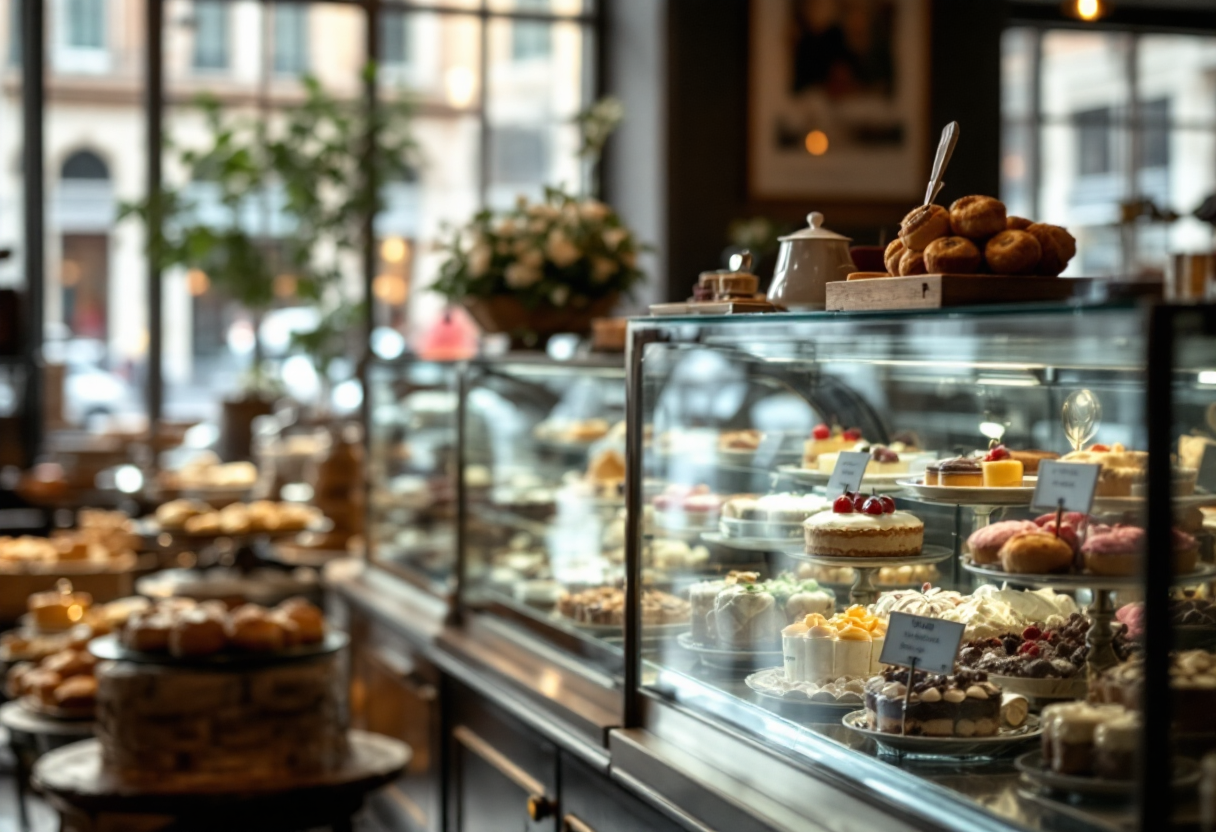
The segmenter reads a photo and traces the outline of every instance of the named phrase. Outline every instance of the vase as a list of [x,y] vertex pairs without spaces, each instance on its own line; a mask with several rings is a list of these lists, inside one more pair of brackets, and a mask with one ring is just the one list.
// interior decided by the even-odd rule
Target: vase
[[487,297],[465,297],[461,303],[485,333],[502,333],[510,335],[512,348],[541,349],[551,336],[562,333],[585,334],[590,331],[592,319],[607,316],[619,300],[619,293],[614,293],[592,301],[584,307],[557,307],[545,302],[529,308],[513,295],[498,295]]

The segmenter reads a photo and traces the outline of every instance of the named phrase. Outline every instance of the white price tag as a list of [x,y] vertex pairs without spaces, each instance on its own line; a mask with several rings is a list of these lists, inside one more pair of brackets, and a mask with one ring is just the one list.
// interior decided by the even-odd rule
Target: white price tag
[[827,497],[833,498],[847,492],[856,492],[860,491],[862,480],[870,458],[870,453],[865,451],[858,452],[840,452],[825,491]]
[[1090,512],[1101,466],[1097,464],[1044,461],[1039,465],[1037,482],[1032,502],[1032,508],[1051,510],[1059,508],[1062,502],[1064,511],[1074,511],[1086,514]]
[[956,657],[966,626],[962,623],[896,612],[892,612],[880,659],[883,664],[911,667],[933,673],[949,674],[953,672]]

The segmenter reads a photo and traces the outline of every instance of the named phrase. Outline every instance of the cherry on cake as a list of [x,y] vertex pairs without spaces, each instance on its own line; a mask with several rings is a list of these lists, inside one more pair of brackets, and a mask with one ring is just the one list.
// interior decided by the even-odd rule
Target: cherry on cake
[[806,551],[812,554],[835,557],[908,557],[918,555],[922,551],[924,526],[922,521],[910,513],[896,510],[894,500],[886,495],[843,494],[834,501],[831,510],[822,512],[806,520],[803,525]]

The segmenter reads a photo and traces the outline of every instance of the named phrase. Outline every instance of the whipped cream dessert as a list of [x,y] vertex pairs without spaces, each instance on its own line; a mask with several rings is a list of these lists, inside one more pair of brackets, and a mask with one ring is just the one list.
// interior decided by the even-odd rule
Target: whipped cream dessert
[[886,623],[856,604],[844,612],[828,618],[820,614],[811,614],[781,630],[786,680],[791,683],[806,682],[822,685],[829,682],[867,677],[882,670],[878,660],[885,642]]
[[1057,593],[1050,589],[1030,590],[1016,590],[984,584],[969,596],[935,587],[922,590],[899,590],[882,593],[870,612],[888,619],[891,612],[901,612],[963,623],[966,627],[964,640],[995,637],[1003,633],[1019,632],[1032,624],[1044,625],[1048,629],[1062,628],[1079,608],[1073,598]]

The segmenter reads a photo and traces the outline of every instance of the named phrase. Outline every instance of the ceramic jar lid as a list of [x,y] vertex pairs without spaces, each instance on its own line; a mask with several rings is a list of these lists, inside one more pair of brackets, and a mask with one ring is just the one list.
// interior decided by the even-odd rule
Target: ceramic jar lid
[[818,212],[811,212],[807,217],[808,227],[779,238],[780,241],[812,239],[817,240],[833,240],[850,242],[851,238],[838,234],[822,227],[824,216]]

